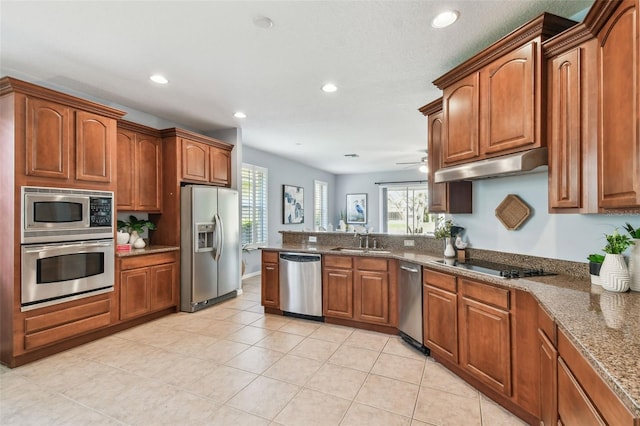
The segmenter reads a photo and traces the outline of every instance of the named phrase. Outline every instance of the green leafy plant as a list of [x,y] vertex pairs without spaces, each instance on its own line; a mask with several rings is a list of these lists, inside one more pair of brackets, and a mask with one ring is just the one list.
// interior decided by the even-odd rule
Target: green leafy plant
[[617,227],[611,235],[605,235],[608,244],[604,247],[603,251],[608,254],[620,254],[624,252],[628,247],[635,243],[626,235],[619,234],[617,229]]
[[624,227],[625,229],[629,234],[631,238],[636,239],[640,239],[640,228],[636,228],[635,230],[631,224],[627,222]]
[[119,229],[125,229],[129,232],[135,231],[139,233],[144,232],[144,228],[151,230],[157,229],[156,225],[150,221],[143,219],[139,219],[132,215],[130,215],[128,221],[118,220],[117,225]]
[[603,263],[604,259],[605,256],[600,254],[591,254],[586,258],[592,263],[599,263],[599,264]]
[[434,237],[438,239],[442,239],[444,238],[451,237],[451,228],[453,224],[453,220],[449,219],[444,220],[444,217],[439,217],[434,232]]

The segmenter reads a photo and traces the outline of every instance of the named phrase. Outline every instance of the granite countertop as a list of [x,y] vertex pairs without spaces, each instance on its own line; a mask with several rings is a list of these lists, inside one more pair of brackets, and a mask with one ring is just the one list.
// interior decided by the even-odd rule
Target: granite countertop
[[379,256],[414,262],[433,269],[482,280],[500,286],[519,289],[531,293],[554,319],[559,327],[573,342],[592,366],[609,385],[634,415],[640,418],[640,292],[614,293],[602,290],[600,286],[592,286],[589,280],[561,274],[552,276],[509,279],[437,263],[443,257],[435,253],[421,253],[409,251],[393,251],[385,253],[368,252],[362,253],[341,253],[329,247],[306,244],[282,244],[268,247],[264,250],[279,250],[355,256]]
[[180,250],[180,247],[176,246],[153,245],[149,245],[144,248],[138,249],[133,248],[128,252],[116,252],[115,255],[117,257],[125,257],[134,256],[145,255],[164,252],[176,251]]

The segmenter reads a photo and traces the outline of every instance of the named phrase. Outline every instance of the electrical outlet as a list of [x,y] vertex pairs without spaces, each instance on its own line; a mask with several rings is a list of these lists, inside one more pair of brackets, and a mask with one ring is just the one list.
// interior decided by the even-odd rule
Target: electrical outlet
[[309,236],[308,239],[309,242],[316,243],[317,241],[317,236]]
[[413,240],[404,240],[404,246],[407,247],[413,247],[415,245],[415,241]]

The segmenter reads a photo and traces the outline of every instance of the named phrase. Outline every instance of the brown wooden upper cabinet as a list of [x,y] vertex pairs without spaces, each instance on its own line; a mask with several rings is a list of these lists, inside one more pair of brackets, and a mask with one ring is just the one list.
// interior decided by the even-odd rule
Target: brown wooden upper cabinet
[[420,112],[428,118],[427,145],[428,169],[428,211],[431,213],[472,213],[472,182],[468,181],[441,183],[434,183],[434,173],[443,166],[443,99],[440,98],[418,109]]
[[142,211],[154,213],[162,212],[162,144],[158,131],[136,124],[124,121],[119,121],[118,126],[117,142],[118,156],[118,165],[117,169],[118,175],[116,202],[119,211]]
[[230,185],[230,152],[229,150],[185,138],[181,138],[182,160],[182,180],[196,182],[226,186]]
[[544,52],[548,60],[548,89],[549,109],[548,119],[549,169],[549,210],[554,213],[601,213],[611,210],[624,210],[630,212],[640,212],[640,136],[638,129],[640,118],[640,71],[638,63],[639,40],[638,0],[626,0],[621,2],[605,1],[594,3],[583,23],[544,43]]
[[116,161],[116,120],[123,116],[124,112],[9,77],[0,78],[0,92],[6,99],[4,107],[7,117],[12,116],[16,151],[16,175],[21,184],[46,186],[57,185],[93,188],[112,190],[115,183],[113,167]]
[[433,82],[443,91],[443,165],[447,166],[516,152],[535,147],[546,146],[546,140],[541,131],[544,127],[543,121],[546,111],[542,96],[543,68],[541,49],[542,41],[574,25],[573,21],[546,13],[519,28]]

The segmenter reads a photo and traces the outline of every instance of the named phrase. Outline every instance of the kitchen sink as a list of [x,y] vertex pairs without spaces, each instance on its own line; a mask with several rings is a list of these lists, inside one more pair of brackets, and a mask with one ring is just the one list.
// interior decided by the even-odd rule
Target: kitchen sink
[[378,249],[368,248],[370,249],[362,248],[353,248],[337,247],[330,250],[335,251],[337,251],[347,253],[356,253],[379,254],[387,254],[391,253],[391,251],[382,249]]

